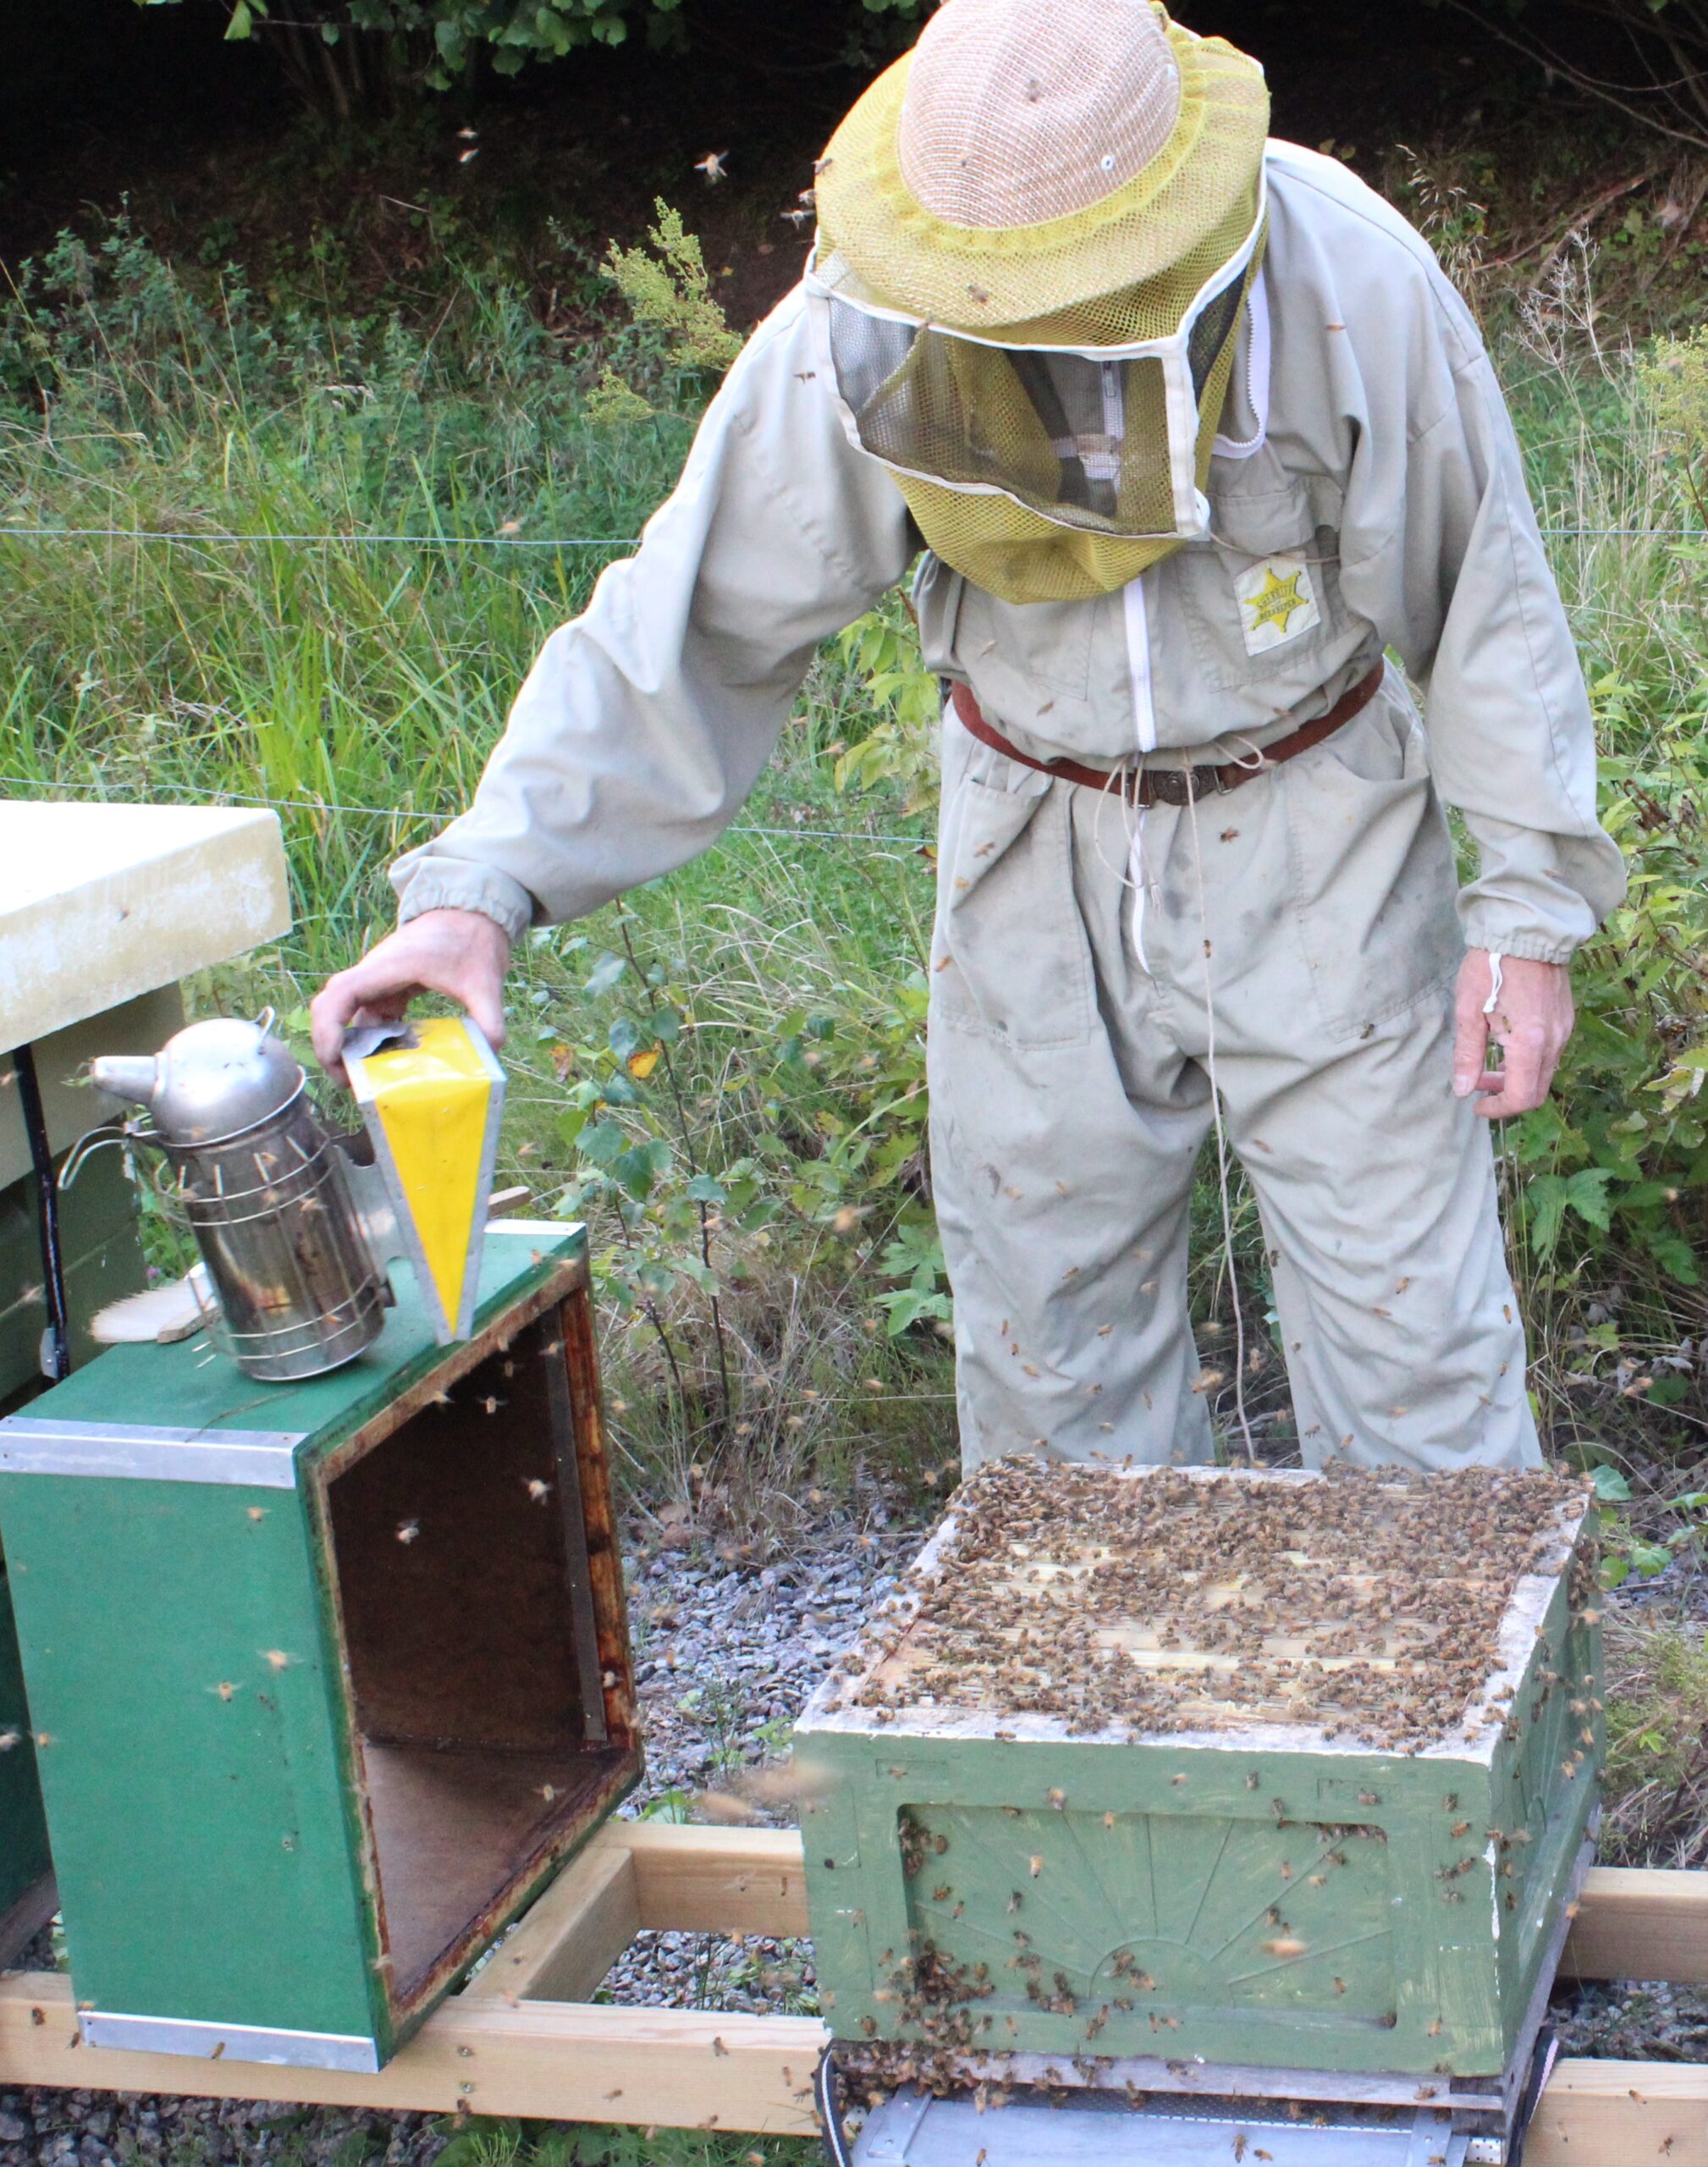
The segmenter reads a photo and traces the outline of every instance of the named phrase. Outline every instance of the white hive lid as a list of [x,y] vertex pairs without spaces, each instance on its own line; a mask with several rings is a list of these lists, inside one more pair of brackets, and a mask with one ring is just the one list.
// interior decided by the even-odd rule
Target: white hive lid
[[0,799],[0,1051],[35,1040],[283,935],[291,923],[282,837],[277,816],[270,811],[142,804],[83,804]]

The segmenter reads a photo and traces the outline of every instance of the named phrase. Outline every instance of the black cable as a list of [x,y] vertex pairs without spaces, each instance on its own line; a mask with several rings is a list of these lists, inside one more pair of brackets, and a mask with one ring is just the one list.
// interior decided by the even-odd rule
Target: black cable
[[854,2167],[853,2155],[842,2124],[840,2091],[832,2049],[827,2047],[815,2071],[813,2089],[826,2152],[832,2167]]
[[59,1381],[71,1372],[70,1332],[58,1221],[58,1190],[32,1047],[25,1045],[14,1050],[13,1058],[36,1189],[38,1232],[43,1268],[47,1325],[42,1339],[41,1372],[51,1382]]

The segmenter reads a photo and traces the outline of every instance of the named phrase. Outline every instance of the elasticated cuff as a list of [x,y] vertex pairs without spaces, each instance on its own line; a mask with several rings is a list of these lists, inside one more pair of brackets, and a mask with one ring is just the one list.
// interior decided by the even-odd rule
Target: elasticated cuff
[[533,899],[520,884],[497,869],[448,859],[441,861],[416,857],[400,861],[392,875],[399,896],[399,923],[404,924],[431,910],[447,908],[471,912],[487,917],[502,928],[514,945],[531,926],[535,914]]
[[1569,965],[1580,944],[1562,938],[1516,931],[1503,933],[1496,929],[1468,926],[1463,929],[1467,947],[1500,953],[1503,957],[1518,960],[1530,960],[1554,965]]

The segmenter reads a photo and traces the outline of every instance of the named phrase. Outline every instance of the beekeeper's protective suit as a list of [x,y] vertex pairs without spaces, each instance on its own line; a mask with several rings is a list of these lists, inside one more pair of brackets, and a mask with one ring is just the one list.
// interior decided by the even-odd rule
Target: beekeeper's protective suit
[[[955,1297],[963,1452],[1204,1459],[1212,1441],[1185,1304],[1188,1191],[1218,1088],[1228,1135],[1259,1198],[1304,1454],[1437,1466],[1535,1459],[1523,1339],[1501,1239],[1488,1129],[1449,1089],[1452,983],[1466,950],[1563,963],[1622,894],[1620,857],[1596,823],[1591,717],[1498,386],[1473,322],[1419,236],[1340,164],[1264,137],[1268,102],[1254,63],[1176,27],[1149,0],[952,0],[852,112],[820,167],[820,238],[809,275],[755,334],[704,420],[678,488],[580,617],[545,644],[468,813],[395,869],[404,921],[444,906],[484,913],[509,930],[576,917],[704,851],[736,814],[773,750],[814,650],[927,554],[914,588],[927,664],[950,681],[929,1042],[933,1181]],[[1442,802],[1463,811],[1480,865],[1460,891]],[[1428,689],[1421,722],[1400,669]]]

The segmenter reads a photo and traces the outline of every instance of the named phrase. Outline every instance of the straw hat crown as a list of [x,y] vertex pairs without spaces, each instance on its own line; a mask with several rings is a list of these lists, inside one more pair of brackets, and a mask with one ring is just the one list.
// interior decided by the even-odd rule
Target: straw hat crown
[[[826,282],[951,328],[984,331],[1042,320],[1169,274],[1190,294],[1228,256],[1254,217],[1270,105],[1260,66],[1222,39],[1198,37],[1171,20],[1160,0],[945,0],[912,50],[882,73],[848,113],[818,164],[819,265]],[[1154,334],[1117,314],[1091,334],[1109,344]]]
[[1182,102],[1180,71],[1161,22],[1145,0],[948,0],[917,41],[901,106],[897,144],[901,174],[916,199],[937,218],[960,228],[1001,229],[1035,224],[1087,209],[1130,182],[1162,152],[1175,129]]

